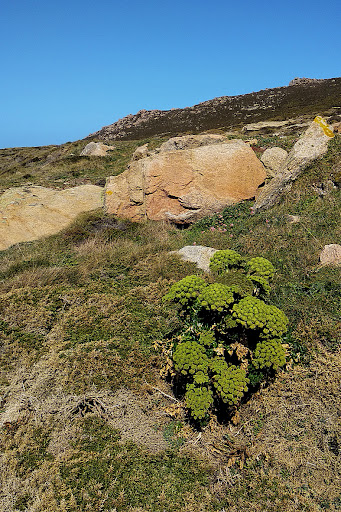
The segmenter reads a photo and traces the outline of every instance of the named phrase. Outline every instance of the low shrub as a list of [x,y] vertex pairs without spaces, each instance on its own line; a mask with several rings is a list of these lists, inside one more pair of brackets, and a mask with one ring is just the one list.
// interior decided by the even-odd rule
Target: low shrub
[[[282,339],[288,329],[288,320],[284,313],[274,305],[266,304],[265,299],[270,290],[270,282],[274,275],[275,270],[271,262],[262,257],[252,258],[248,260],[232,250],[222,250],[215,253],[210,262],[211,273],[219,282],[210,283],[197,275],[188,276],[175,283],[163,298],[164,302],[171,301],[178,303],[180,317],[183,321],[183,330],[171,342],[172,376],[179,390],[183,390],[185,402],[190,418],[199,424],[205,424],[214,410],[220,413],[223,408],[228,416],[233,414],[247,394],[252,392],[261,381],[272,379],[277,371],[286,364],[285,354]],[[247,293],[239,285],[241,281],[240,276],[252,283],[251,292]],[[222,282],[227,273],[233,277],[228,286]]]

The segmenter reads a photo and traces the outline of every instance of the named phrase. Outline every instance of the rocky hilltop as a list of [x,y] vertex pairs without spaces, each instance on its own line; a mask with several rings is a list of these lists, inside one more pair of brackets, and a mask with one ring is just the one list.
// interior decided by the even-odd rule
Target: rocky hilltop
[[223,96],[183,109],[140,111],[134,115],[130,114],[114,123],[103,128],[87,137],[105,141],[118,140],[140,139],[156,135],[176,135],[187,132],[198,133],[207,130],[222,128],[226,129],[250,122],[282,119],[307,113],[320,113],[332,107],[340,105],[341,93],[341,78],[326,79],[322,80],[302,78],[295,78],[288,86],[262,90],[258,92],[235,96]]

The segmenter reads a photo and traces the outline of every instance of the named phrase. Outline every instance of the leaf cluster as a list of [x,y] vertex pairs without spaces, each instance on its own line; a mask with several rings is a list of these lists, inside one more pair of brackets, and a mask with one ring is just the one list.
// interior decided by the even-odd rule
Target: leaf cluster
[[280,339],[273,338],[275,339],[269,339],[261,340],[256,346],[254,353],[253,362],[253,366],[257,369],[266,369],[271,368],[276,371],[281,367],[285,365],[286,361],[285,356],[285,352]]
[[[176,302],[187,314],[187,328],[185,334],[178,337],[172,355],[175,372],[185,385],[185,403],[191,417],[201,422],[209,417],[209,413],[212,407],[226,407],[231,411],[239,406],[245,395],[249,390],[250,381],[249,374],[253,384],[269,376],[285,365],[285,353],[281,339],[288,329],[288,320],[284,313],[274,305],[268,305],[259,296],[261,292],[268,293],[270,289],[270,281],[274,274],[274,267],[269,261],[261,257],[252,258],[248,261],[233,250],[216,251],[211,259],[210,268],[213,275],[220,280],[226,275],[233,276],[242,275],[244,279],[253,282],[252,293],[241,292],[237,280],[228,284],[221,282],[209,283],[196,275],[188,276],[172,286],[164,299]],[[241,358],[233,348],[235,342],[246,347]]]

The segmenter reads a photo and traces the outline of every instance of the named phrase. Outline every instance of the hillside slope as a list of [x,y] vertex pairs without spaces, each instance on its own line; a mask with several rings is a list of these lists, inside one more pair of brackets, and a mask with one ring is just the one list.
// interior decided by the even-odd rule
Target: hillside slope
[[106,127],[88,136],[106,141],[117,140],[139,139],[158,135],[175,135],[186,132],[196,133],[206,130],[222,128],[227,129],[251,122],[282,119],[307,114],[312,115],[321,113],[335,106],[340,106],[341,96],[341,77],[323,80],[298,82],[287,87],[274,88],[237,96],[225,96],[206,101],[194,106],[181,109],[174,109],[166,111],[155,110],[151,111],[142,110],[134,115],[129,115]]
[[[96,511],[113,512],[277,512],[341,510],[341,455],[340,396],[341,354],[340,267],[319,265],[319,254],[325,244],[341,243],[340,221],[341,187],[341,135],[337,135],[330,141],[327,155],[311,164],[276,205],[265,212],[253,214],[251,201],[228,207],[222,214],[204,219],[182,231],[166,223],[149,222],[136,224],[106,214],[100,210],[82,216],[61,233],[38,241],[19,244],[0,252],[0,512],[77,512]],[[287,343],[287,364],[272,381],[244,400],[235,420],[214,416],[200,432],[187,418],[181,393],[163,377],[166,363],[164,350],[178,333],[182,323],[176,307],[161,300],[174,282],[190,274],[202,274],[193,264],[179,260],[171,251],[193,244],[234,250],[247,257],[262,256],[269,259],[276,269],[268,302],[284,311],[290,321]],[[79,156],[86,140],[57,147],[4,149],[1,188],[31,182],[63,188],[104,179],[107,174],[121,173],[136,147],[148,141],[152,148],[161,144],[159,136],[143,141],[117,141],[112,155],[99,160]],[[289,135],[257,134],[256,154],[274,145],[289,149],[301,131]]]

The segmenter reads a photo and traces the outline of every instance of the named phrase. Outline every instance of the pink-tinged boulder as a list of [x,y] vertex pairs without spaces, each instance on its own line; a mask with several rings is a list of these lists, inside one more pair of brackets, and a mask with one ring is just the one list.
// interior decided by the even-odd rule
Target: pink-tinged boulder
[[176,223],[190,223],[205,216],[222,210],[229,205],[255,196],[258,188],[264,181],[266,174],[263,166],[249,146],[240,140],[232,140],[221,143],[183,149],[162,151],[130,163],[128,170],[118,176],[108,178],[106,187],[105,202],[107,211],[120,217],[138,221],[146,219],[157,220],[169,220]]
[[325,245],[321,253],[319,258],[322,265],[341,265],[341,246],[338,244],[328,244],[330,245]]

